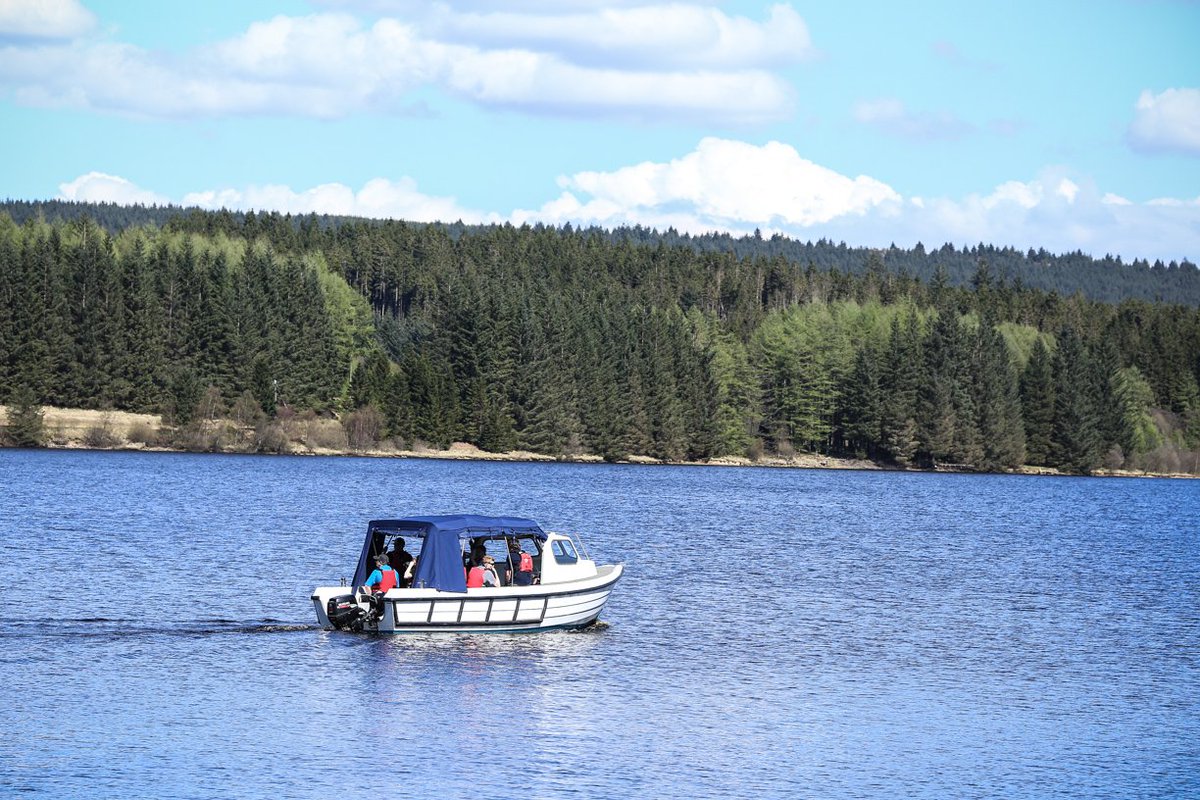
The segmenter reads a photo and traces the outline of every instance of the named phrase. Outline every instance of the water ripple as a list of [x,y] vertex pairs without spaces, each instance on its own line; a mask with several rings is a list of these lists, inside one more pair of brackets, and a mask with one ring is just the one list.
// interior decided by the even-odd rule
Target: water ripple
[[[18,794],[106,798],[317,797],[385,790],[405,795],[623,798],[1200,797],[1200,482],[525,464],[0,451],[6,494],[0,509],[0,601],[11,614],[0,627],[0,787]],[[363,636],[318,629],[308,599],[313,586],[345,578],[360,547],[362,523],[370,517],[458,511],[518,512],[585,535],[593,556],[626,562],[627,571],[597,627],[573,634]]]

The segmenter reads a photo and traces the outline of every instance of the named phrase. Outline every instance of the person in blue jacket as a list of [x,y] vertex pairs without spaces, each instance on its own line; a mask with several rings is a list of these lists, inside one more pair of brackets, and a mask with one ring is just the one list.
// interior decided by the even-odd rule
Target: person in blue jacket
[[390,565],[387,553],[381,553],[375,559],[377,566],[368,577],[362,588],[366,594],[371,606],[370,618],[374,620],[381,618],[384,610],[383,596],[389,590],[399,585],[399,576]]
[[378,567],[368,576],[363,588],[370,593],[385,593],[390,589],[399,586],[399,574],[390,566],[388,556],[380,553],[375,560]]

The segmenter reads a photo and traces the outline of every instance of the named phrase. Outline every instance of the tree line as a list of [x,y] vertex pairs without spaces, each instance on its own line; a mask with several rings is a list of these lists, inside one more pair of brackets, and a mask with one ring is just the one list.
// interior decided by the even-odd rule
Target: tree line
[[[980,243],[958,247],[949,243],[927,247],[920,243],[911,248],[871,249],[828,240],[802,241],[778,234],[733,236],[727,233],[692,235],[672,229],[661,231],[641,226],[624,226],[611,229],[589,228],[574,232],[590,237],[597,236],[611,244],[626,242],[638,246],[682,247],[699,253],[728,253],[740,259],[779,258],[823,270],[862,275],[872,253],[882,257],[886,271],[930,282],[940,272],[951,286],[969,286],[979,260],[986,258],[994,275],[1010,283],[1068,295],[1078,292],[1091,299],[1116,304],[1127,298],[1200,307],[1200,272],[1190,260],[1124,260],[1118,253],[1096,258],[1079,251],[1057,254],[1043,248],[1022,250]],[[151,225],[185,232],[268,238],[277,246],[292,250],[325,249],[337,236],[337,230],[347,225],[390,227],[394,222],[332,215],[263,213],[222,210],[215,212],[169,206],[125,205],[54,200],[44,201],[0,201],[0,209],[20,225],[29,220],[70,221],[86,217],[114,235],[130,227]],[[447,233],[452,240],[484,233],[489,226],[457,223],[429,223]]]
[[895,253],[866,250],[854,270],[826,269],[779,254],[754,256],[571,228],[492,226],[478,228],[302,218],[300,224],[276,215],[187,212],[158,225],[139,222],[111,232],[84,217],[71,221],[0,218],[0,400],[25,392],[41,404],[163,413],[170,423],[184,426],[206,407],[239,408],[247,419],[308,409],[316,414],[378,418],[378,436],[443,446],[463,440],[490,451],[521,449],[558,456],[590,453],[614,460],[641,454],[672,461],[803,451],[905,464],[995,470],[1031,463],[1085,473],[1102,466],[1166,469],[1187,466],[1200,442],[1200,315],[1194,307],[1132,299],[1109,303],[1037,288],[1008,278],[980,254],[966,283],[954,281],[943,264],[927,279],[889,267]]

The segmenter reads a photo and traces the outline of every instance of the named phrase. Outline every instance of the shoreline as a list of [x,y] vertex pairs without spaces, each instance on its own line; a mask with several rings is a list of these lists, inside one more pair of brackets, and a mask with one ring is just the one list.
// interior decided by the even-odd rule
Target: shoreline
[[[419,446],[411,449],[384,447],[361,449],[313,445],[295,437],[288,439],[286,452],[268,452],[242,447],[193,448],[149,443],[135,439],[139,430],[164,430],[160,416],[125,412],[44,407],[45,449],[185,453],[209,453],[231,455],[325,456],[379,458],[416,458],[446,460],[542,463],[614,464],[652,466],[676,466],[888,471],[916,474],[978,474],[1074,477],[1197,479],[1200,475],[1189,473],[1159,473],[1128,470],[1096,469],[1087,477],[1050,468],[1025,465],[1017,469],[988,473],[947,464],[928,469],[878,463],[870,460],[797,453],[791,456],[763,456],[757,459],[739,456],[725,456],[699,461],[666,461],[646,456],[632,456],[609,463],[595,454],[558,457],[526,451],[488,452],[468,443],[456,442],[446,449]],[[0,425],[7,423],[7,408],[0,405]]]

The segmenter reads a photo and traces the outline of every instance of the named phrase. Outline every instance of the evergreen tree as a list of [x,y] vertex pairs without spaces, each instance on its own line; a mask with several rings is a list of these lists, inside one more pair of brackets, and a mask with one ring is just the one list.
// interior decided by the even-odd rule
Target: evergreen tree
[[1004,340],[990,318],[985,317],[977,333],[976,358],[974,373],[975,408],[982,447],[982,458],[975,465],[989,471],[1020,466],[1025,460],[1025,439],[1018,377]]
[[1115,372],[1112,377],[1112,392],[1118,409],[1119,423],[1119,442],[1126,460],[1148,452],[1162,444],[1162,438],[1150,414],[1153,401],[1153,392],[1148,383],[1136,367],[1126,367]]
[[750,453],[762,415],[760,404],[758,382],[746,348],[733,334],[722,330],[715,322],[711,327],[712,345],[712,370],[716,388],[716,409],[714,413],[715,434],[714,451],[715,455],[730,455],[745,456]]
[[935,319],[926,343],[924,380],[918,392],[918,426],[919,454],[931,464],[942,460],[972,466],[983,460],[982,447],[976,421],[975,401],[970,388],[972,352],[968,335],[953,313],[943,312]]
[[143,240],[139,238],[131,255],[126,258],[122,270],[124,284],[125,314],[128,326],[123,350],[116,367],[123,385],[128,387],[123,406],[147,414],[161,406],[162,388],[165,384],[165,365],[166,355],[163,348],[163,326],[161,308],[155,289],[155,283]]
[[1040,335],[1036,341],[1030,358],[1021,376],[1020,392],[1025,432],[1026,451],[1028,463],[1039,466],[1047,466],[1051,463],[1053,451],[1055,415],[1055,384],[1052,356]]
[[924,383],[924,353],[919,321],[914,310],[909,309],[902,322],[900,314],[893,318],[881,385],[883,397],[882,416],[882,445],[889,456],[900,464],[910,464],[916,456],[919,442],[918,437],[917,408],[919,387]]
[[41,447],[44,441],[44,413],[33,390],[29,387],[21,387],[13,392],[7,409],[8,421],[6,437],[13,446],[22,447]]
[[1096,370],[1090,351],[1074,330],[1069,327],[1062,332],[1053,360],[1055,412],[1051,457],[1051,464],[1066,471],[1088,474],[1099,465],[1102,454],[1102,443],[1099,427],[1099,416],[1094,404]]
[[874,458],[879,454],[884,441],[883,423],[885,402],[881,374],[881,357],[869,344],[857,349],[853,367],[847,378],[843,391],[845,415],[844,430],[846,444],[850,451],[859,457]]

